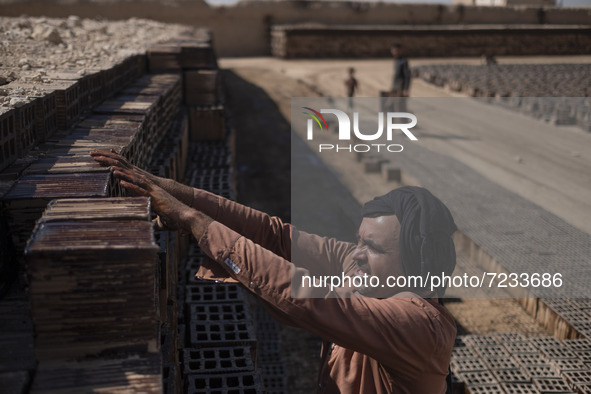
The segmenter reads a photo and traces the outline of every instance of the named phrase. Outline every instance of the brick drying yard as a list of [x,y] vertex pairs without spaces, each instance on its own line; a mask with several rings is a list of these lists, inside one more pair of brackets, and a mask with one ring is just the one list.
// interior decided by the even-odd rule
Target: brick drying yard
[[[283,60],[266,58],[220,59],[215,58],[215,38],[206,30],[139,19],[114,22],[74,17],[62,18],[0,18],[0,247],[0,380],[10,393],[77,392],[96,389],[125,392],[204,393],[217,389],[248,393],[309,393],[315,389],[319,339],[293,328],[281,327],[238,286],[204,283],[193,277],[204,256],[185,234],[153,230],[148,200],[127,197],[107,171],[89,159],[88,151],[100,148],[116,149],[136,164],[155,173],[202,188],[290,220],[290,103],[291,97],[342,96],[346,67],[355,66],[362,96],[374,97],[390,83],[392,60]],[[582,99],[571,108],[569,122],[556,133],[535,116],[519,117],[524,127],[541,133],[500,136],[495,128],[478,130],[479,135],[426,135],[410,159],[396,161],[405,181],[427,186],[445,199],[458,219],[458,272],[468,272],[483,263],[481,256],[515,269],[545,255],[512,254],[495,246],[502,234],[489,231],[491,223],[476,219],[483,208],[472,199],[454,197],[454,188],[498,195],[498,210],[517,206],[524,223],[538,230],[531,241],[526,231],[521,242],[536,251],[559,236],[587,264],[591,215],[588,180],[591,169],[588,101]],[[465,298],[448,300],[447,306],[456,318],[460,334],[452,361],[458,389],[472,393],[589,392],[591,380],[590,309],[585,299]],[[462,67],[483,67],[477,58],[412,60],[416,75],[411,92],[412,97],[466,97],[482,90],[480,70],[465,71]],[[331,156],[313,176],[320,182],[337,176],[347,194],[343,199],[350,209],[401,184],[384,181],[380,173],[366,173],[363,163],[349,157]],[[568,62],[575,90],[588,82],[589,56],[554,58],[499,58],[500,63],[548,64]],[[411,170],[423,162],[458,175],[463,184],[444,184],[445,172]],[[491,123],[516,111],[499,104],[481,112]],[[500,213],[492,227],[499,228],[507,218]],[[105,232],[105,224],[121,230]]]

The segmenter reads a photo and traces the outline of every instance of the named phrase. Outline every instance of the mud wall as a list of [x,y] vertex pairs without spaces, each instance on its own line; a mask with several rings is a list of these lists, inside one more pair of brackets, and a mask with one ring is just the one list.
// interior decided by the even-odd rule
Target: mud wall
[[413,57],[480,56],[486,54],[501,56],[506,55],[578,55],[591,53],[591,26],[551,26],[529,25],[500,26],[496,25],[460,26],[413,26],[412,29],[404,26],[330,26],[316,27],[293,25],[283,25],[272,28],[272,55],[284,58],[337,58],[342,57],[359,58],[384,57],[389,55],[389,47],[395,42],[402,44],[406,54]]

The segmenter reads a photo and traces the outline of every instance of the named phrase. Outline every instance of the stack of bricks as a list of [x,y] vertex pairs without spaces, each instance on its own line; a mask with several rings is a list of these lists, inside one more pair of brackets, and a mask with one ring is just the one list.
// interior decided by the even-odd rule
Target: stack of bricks
[[121,93],[93,109],[94,114],[110,117],[120,116],[127,121],[135,121],[141,123],[141,129],[133,138],[133,144],[125,144],[128,150],[125,154],[133,164],[146,168],[150,163],[156,147],[166,134],[171,126],[181,106],[180,77],[175,74],[162,74],[160,75],[150,75],[137,80],[128,88]]
[[181,328],[180,332],[184,334],[182,349],[184,392],[193,394],[208,393],[213,389],[223,389],[238,393],[261,393],[263,389],[261,375],[256,369],[258,336],[244,291],[237,284],[218,284],[197,279],[194,275],[206,256],[193,244],[181,269],[185,283],[179,294],[184,294],[184,306],[180,312],[179,319]]
[[56,133],[46,141],[43,146],[46,150],[45,157],[35,160],[15,182],[11,189],[3,197],[3,204],[7,220],[12,232],[17,251],[21,252],[35,222],[40,216],[48,202],[55,198],[78,197],[101,197],[116,196],[121,193],[117,183],[112,180],[108,169],[99,167],[89,156],[89,151],[99,149],[112,149],[128,157],[132,163],[144,167],[148,165],[158,142],[165,136],[180,108],[180,77],[176,75],[147,76],[133,83],[136,88],[154,92],[154,95],[139,94],[134,96],[118,95],[106,101],[93,109],[91,114],[73,128]]
[[173,71],[182,73],[183,79],[184,104],[188,107],[190,132],[192,140],[220,140],[224,139],[226,132],[222,90],[221,76],[217,63],[210,36],[204,34],[199,40],[189,41],[183,40],[157,46],[152,48],[148,54],[149,62],[149,68],[151,72]]
[[588,393],[591,388],[591,342],[587,339],[559,340],[553,337],[534,337],[528,338],[519,333],[498,333],[490,335],[470,335],[458,337],[452,355],[452,371],[456,379],[466,385],[466,392],[473,393],[499,394],[528,393]]
[[587,64],[504,64],[484,66],[458,65],[435,65],[421,66],[413,68],[413,74],[427,82],[440,86],[445,86],[454,91],[463,92],[472,97],[484,97],[491,102],[505,107],[557,125],[576,125],[586,131],[591,131],[591,101],[589,97],[591,93],[591,66]]
[[537,303],[536,310],[532,311],[530,306],[530,312],[537,316],[538,320],[558,338],[565,339],[591,338],[591,300],[584,298],[575,299],[567,298],[547,298],[541,300]]
[[[140,347],[153,351],[159,347],[156,338],[156,312],[154,295],[156,259],[157,255],[151,228],[149,202],[147,198],[99,198],[95,199],[61,199],[53,200],[37,223],[26,250],[27,269],[29,278],[33,321],[36,328],[36,354],[40,361],[62,358],[77,358],[96,355],[111,349]],[[66,287],[62,286],[66,282],[70,284]]]
[[[216,389],[244,393],[278,392],[285,390],[285,372],[279,356],[277,325],[270,318],[251,312],[243,292],[236,286],[199,282],[193,275],[205,257],[187,234],[153,229],[147,200],[128,198],[109,172],[89,157],[89,150],[113,149],[135,164],[159,175],[214,192],[226,198],[234,199],[229,140],[220,76],[209,35],[201,30],[193,40],[185,39],[152,48],[146,56],[133,56],[109,69],[93,70],[87,75],[51,72],[52,84],[7,87],[27,90],[28,100],[20,111],[8,111],[0,120],[3,154],[0,190],[3,213],[0,223],[2,250],[1,272],[21,273],[14,285],[3,275],[0,290],[9,289],[9,296],[0,301],[3,347],[6,351],[0,358],[0,376],[11,392],[77,392],[101,389],[114,392],[203,393]],[[257,335],[275,339],[259,349]],[[261,364],[257,365],[257,351],[261,351]],[[3,324],[18,320],[23,325]],[[143,75],[148,64],[151,74]]]
[[[254,301],[252,305],[255,328],[258,341],[257,358],[257,366],[260,372],[263,384],[267,394],[280,394],[285,392],[287,388],[287,382],[285,365],[282,356],[282,347],[279,323],[263,308],[259,302]],[[313,356],[317,357],[317,353]]]
[[390,57],[389,47],[395,42],[404,46],[406,54],[411,57],[447,57],[480,56],[484,54],[494,54],[499,56],[514,55],[520,56],[531,55],[585,55],[591,50],[590,26],[570,25],[548,25],[522,24],[518,25],[486,24],[446,24],[421,25],[415,23],[411,25],[399,24],[318,24],[302,23],[271,26],[271,53],[277,57],[293,59],[304,58],[365,58]]
[[43,174],[25,175],[20,178],[3,198],[3,203],[6,217],[17,253],[21,254],[30,235],[36,221],[42,214],[45,208],[50,201],[57,198],[73,198],[108,197],[112,195],[112,184],[110,174],[108,170],[103,169],[102,171],[81,173]]
[[[208,258],[193,242],[179,269],[179,300],[185,300],[179,307],[179,348],[181,352],[183,382],[184,392],[194,394],[214,392],[217,388],[221,392],[250,393],[262,393],[264,389],[261,373],[257,369],[257,350],[260,337],[255,329],[256,320],[254,320],[244,292],[237,284],[220,284],[198,279],[194,276],[204,260]],[[214,193],[230,199],[234,197],[230,165],[230,151],[226,134],[224,129],[223,140],[211,141],[204,141],[194,135],[190,135],[189,157],[195,158],[186,168],[185,176],[188,184]]]
[[17,122],[16,111],[8,111],[0,114],[0,169],[4,168],[16,160],[18,156],[17,151],[17,140],[20,136],[17,137],[17,127],[16,129]]
[[494,65],[426,65],[413,68],[413,74],[427,82],[442,86],[447,85],[452,90],[465,92],[472,96],[479,97],[506,97],[510,96],[519,97],[585,97],[590,95],[591,91],[589,87],[591,66],[587,64],[498,64]]
[[3,91],[12,97],[17,98],[21,95],[22,105],[2,115],[2,119],[6,119],[8,124],[12,118],[14,123],[6,137],[2,136],[2,153],[0,157],[0,171],[12,164],[20,157],[25,157],[35,145],[45,142],[57,130],[67,130],[75,124],[85,113],[116,92],[132,80],[145,73],[146,63],[146,56],[134,55],[126,58],[111,68],[103,70],[91,70],[83,75],[76,73],[64,71],[51,71],[47,73],[49,83],[39,82],[39,83],[15,81],[1,87]]
[[[261,358],[258,353],[262,339],[273,334],[278,337],[277,326],[273,325],[274,333],[257,330],[262,322],[258,313],[252,314],[245,292],[236,284],[221,284],[198,279],[194,276],[206,257],[193,241],[179,267],[179,300],[183,300],[178,309],[179,341],[182,380],[184,392],[193,394],[216,392],[248,393],[279,392],[278,390],[270,390],[271,385],[278,386],[277,382],[266,379],[260,364]],[[228,129],[225,122],[225,112],[223,106],[213,105],[193,105],[191,100],[197,97],[191,90],[199,91],[201,82],[195,76],[200,72],[184,70],[185,100],[189,113],[189,138],[188,155],[190,159],[184,173],[187,184],[216,194],[229,199],[234,199],[234,195]],[[221,89],[219,85],[210,99],[221,102]],[[277,370],[284,366],[277,362]],[[180,59],[178,63],[187,64]],[[214,80],[219,84],[219,77]]]
[[[1,237],[3,247],[0,268],[3,274],[0,291],[9,291],[9,296],[0,301],[0,309],[7,312],[1,322],[23,321],[26,327],[2,326],[6,351],[0,359],[0,375],[12,392],[90,391],[99,386],[112,391],[157,392],[182,392],[182,373],[178,352],[178,269],[188,244],[188,236],[169,231],[153,232],[145,210],[141,221],[128,219],[134,212],[107,168],[102,167],[89,156],[89,150],[113,149],[135,164],[166,177],[184,181],[189,155],[189,123],[187,107],[183,107],[183,80],[180,71],[144,75],[149,56],[134,56],[108,69],[94,70],[89,74],[51,73],[52,83],[32,86],[17,83],[2,88],[26,90],[29,101],[18,109],[3,114],[0,120],[3,153],[0,192],[2,199]],[[204,61],[199,54],[213,56],[211,45],[201,42],[206,35],[200,30],[195,41],[184,41],[182,45],[187,48],[185,61],[199,66]],[[23,275],[23,250],[37,219],[38,223],[27,249],[28,275]],[[135,273],[143,273],[141,280],[126,274],[132,266]],[[33,331],[38,338],[37,345],[33,350]],[[11,278],[18,272],[17,281],[11,286]],[[34,325],[28,315],[30,301]],[[65,280],[71,287],[60,289]],[[66,203],[72,210],[62,210]],[[124,251],[135,247],[136,253]],[[121,305],[116,300],[128,300]]]
[[108,198],[103,199],[69,199],[52,201],[37,224],[26,250],[27,268],[30,280],[31,311],[36,334],[35,353],[39,363],[31,389],[31,393],[49,393],[58,390],[91,390],[99,385],[106,389],[137,389],[144,392],[160,392],[161,384],[157,310],[158,302],[154,290],[158,276],[154,274],[156,268],[157,248],[153,237],[148,198]]

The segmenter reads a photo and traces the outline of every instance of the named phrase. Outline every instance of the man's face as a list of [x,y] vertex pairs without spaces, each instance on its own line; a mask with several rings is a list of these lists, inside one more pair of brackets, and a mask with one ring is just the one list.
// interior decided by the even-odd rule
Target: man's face
[[398,58],[399,57],[401,52],[400,48],[394,46],[390,48],[391,53],[394,58]]
[[380,283],[385,285],[384,287],[361,289],[360,293],[366,295],[379,298],[390,297],[396,289],[388,288],[385,284],[388,276],[397,276],[404,275],[404,270],[402,265],[399,246],[400,228],[400,223],[395,215],[387,215],[389,216],[369,217],[363,218],[359,230],[359,238],[357,246],[352,256],[356,264],[352,274],[354,276],[362,276],[366,275],[379,277]]

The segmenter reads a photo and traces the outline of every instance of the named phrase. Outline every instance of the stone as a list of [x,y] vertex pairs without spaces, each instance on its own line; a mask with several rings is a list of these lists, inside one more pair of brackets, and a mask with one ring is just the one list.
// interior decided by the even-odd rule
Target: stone
[[13,98],[11,99],[10,100],[9,105],[15,108],[19,108],[25,105],[26,103],[27,102],[19,98]]
[[72,15],[68,17],[67,22],[68,26],[71,27],[80,27],[82,26],[82,22],[80,18],[78,16]]
[[36,40],[43,40],[51,43],[56,45],[62,43],[62,39],[58,31],[55,27],[50,27],[41,25],[37,25],[34,29],[32,34],[32,38]]

